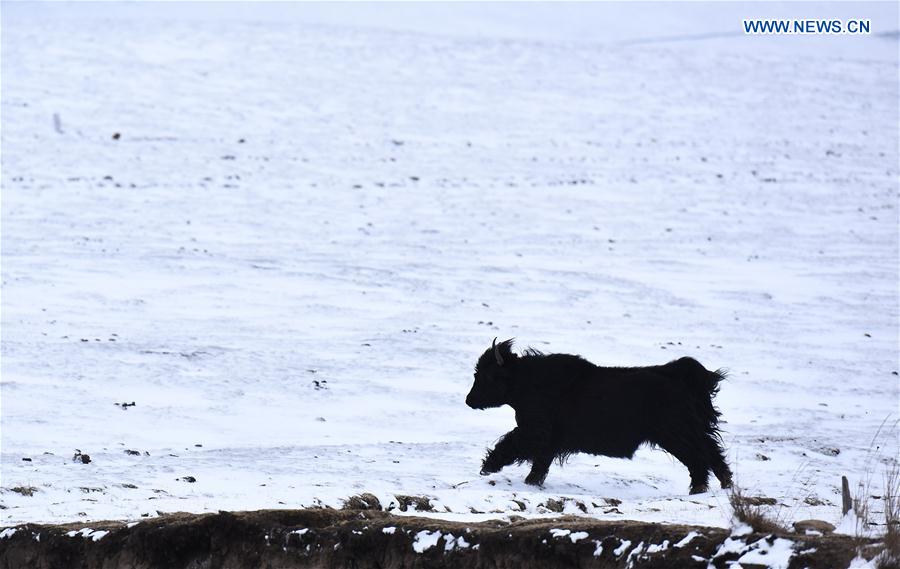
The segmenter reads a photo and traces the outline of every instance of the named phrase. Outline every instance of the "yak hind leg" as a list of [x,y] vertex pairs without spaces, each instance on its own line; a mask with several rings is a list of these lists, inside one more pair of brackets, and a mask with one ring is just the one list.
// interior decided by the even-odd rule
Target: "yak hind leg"
[[732,487],[732,473],[726,461],[722,447],[719,441],[709,435],[707,443],[709,448],[708,453],[712,471],[715,476],[719,481],[723,489],[728,489]]
[[733,485],[733,479],[731,469],[723,462],[721,466],[713,465],[713,473],[719,481],[722,488],[725,489],[731,489]]
[[709,473],[710,467],[704,457],[705,453],[703,448],[698,445],[694,445],[668,440],[656,442],[659,446],[668,452],[688,468],[691,480],[690,487],[690,494],[698,494],[708,492],[708,487]]

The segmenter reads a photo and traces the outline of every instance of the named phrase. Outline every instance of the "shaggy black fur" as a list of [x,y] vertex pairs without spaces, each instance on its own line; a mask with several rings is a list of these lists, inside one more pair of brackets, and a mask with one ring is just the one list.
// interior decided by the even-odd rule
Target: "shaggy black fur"
[[597,366],[579,356],[564,354],[545,354],[529,349],[520,356],[512,352],[512,339],[495,344],[479,358],[475,370],[475,381],[466,399],[467,406],[480,409],[509,405],[515,410],[517,427],[502,437],[483,460],[481,475],[493,473],[512,463],[531,462],[532,468],[525,482],[534,485],[542,485],[553,459],[563,462],[570,454],[581,452],[630,459],[639,446],[645,443],[660,446],[685,465],[691,474],[691,494],[707,492],[710,469],[724,488],[730,487],[732,476],[725,459],[718,427],[719,413],[711,402],[725,373],[709,371],[694,359],[686,357],[658,366],[623,368]]

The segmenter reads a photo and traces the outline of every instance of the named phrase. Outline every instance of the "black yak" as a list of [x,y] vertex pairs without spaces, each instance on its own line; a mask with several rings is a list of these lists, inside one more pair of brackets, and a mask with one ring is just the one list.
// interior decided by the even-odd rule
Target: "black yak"
[[598,366],[576,355],[542,353],[529,348],[520,356],[512,352],[512,339],[497,344],[495,338],[492,347],[485,351],[476,364],[474,384],[466,399],[468,407],[482,409],[509,405],[514,409],[517,427],[502,437],[483,460],[481,475],[494,473],[513,463],[531,462],[531,470],[524,482],[541,487],[555,458],[562,464],[569,455],[580,452],[630,459],[641,444],[648,443],[664,449],[685,465],[691,475],[691,494],[707,492],[710,469],[725,489],[731,486],[732,474],[725,460],[718,425],[719,413],[711,402],[725,373],[705,369],[697,360],[686,357],[658,366],[625,368]]

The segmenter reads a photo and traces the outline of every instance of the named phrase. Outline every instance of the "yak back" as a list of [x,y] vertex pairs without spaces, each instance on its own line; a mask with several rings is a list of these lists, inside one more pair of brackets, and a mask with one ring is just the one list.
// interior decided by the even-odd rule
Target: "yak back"
[[543,354],[530,348],[514,361],[513,382],[514,408],[516,401],[531,403],[568,403],[573,399],[584,397],[610,399],[617,405],[628,405],[627,397],[642,398],[656,392],[661,395],[687,391],[714,394],[721,374],[707,370],[693,358],[686,357],[660,365],[635,367],[600,367],[579,356],[567,354]]

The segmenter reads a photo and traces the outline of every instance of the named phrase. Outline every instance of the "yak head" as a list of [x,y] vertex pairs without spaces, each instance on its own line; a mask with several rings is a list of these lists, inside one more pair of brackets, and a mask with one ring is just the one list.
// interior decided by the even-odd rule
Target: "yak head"
[[512,379],[512,368],[518,356],[512,352],[513,339],[509,339],[502,342],[498,345],[495,338],[491,347],[483,353],[476,364],[474,376],[474,383],[466,399],[466,404],[473,409],[483,409],[501,406],[510,402],[509,396]]

